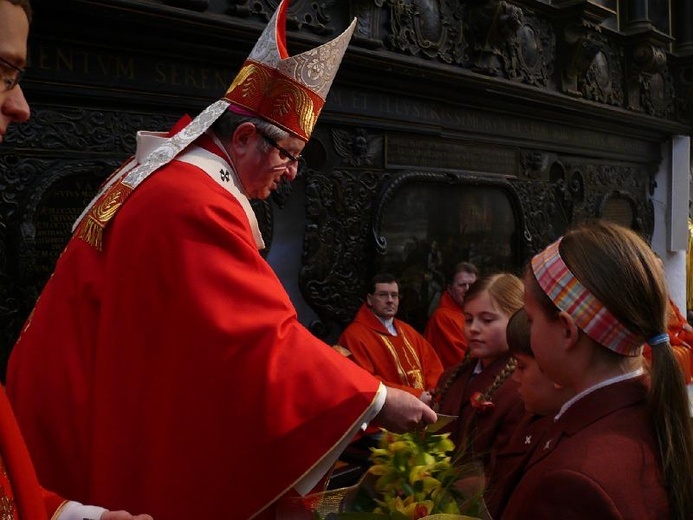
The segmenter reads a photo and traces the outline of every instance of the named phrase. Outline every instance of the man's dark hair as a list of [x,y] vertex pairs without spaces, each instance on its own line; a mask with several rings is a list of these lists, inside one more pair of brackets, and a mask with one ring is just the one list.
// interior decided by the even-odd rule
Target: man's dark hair
[[378,273],[371,279],[371,283],[370,288],[368,293],[371,294],[375,293],[376,284],[383,283],[397,283],[399,287],[398,279],[393,275],[389,273]]

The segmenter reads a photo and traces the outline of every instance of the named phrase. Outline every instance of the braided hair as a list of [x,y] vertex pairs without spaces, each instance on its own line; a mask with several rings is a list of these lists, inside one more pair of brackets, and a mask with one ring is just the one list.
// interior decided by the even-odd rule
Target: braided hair
[[[510,273],[497,273],[481,278],[471,285],[465,297],[465,304],[487,292],[493,302],[503,314],[510,316],[523,306],[523,285],[521,280],[516,276]],[[454,368],[442,385],[438,385],[440,389],[436,391],[435,401],[437,405],[443,399],[453,384],[469,365],[477,362],[477,358],[472,358],[468,348],[461,363]],[[491,402],[494,394],[511,375],[515,368],[516,362],[512,357],[503,369],[495,378],[493,382],[481,395],[484,401]]]

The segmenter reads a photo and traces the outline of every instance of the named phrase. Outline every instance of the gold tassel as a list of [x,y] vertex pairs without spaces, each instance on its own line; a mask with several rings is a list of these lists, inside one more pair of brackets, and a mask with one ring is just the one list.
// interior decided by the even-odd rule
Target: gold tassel
[[119,181],[111,187],[92,208],[88,215],[80,226],[78,237],[99,251],[103,251],[103,234],[106,226],[116,214],[133,190]]
[[90,215],[84,220],[86,221],[82,224],[78,237],[99,251],[103,251],[103,236],[104,226]]

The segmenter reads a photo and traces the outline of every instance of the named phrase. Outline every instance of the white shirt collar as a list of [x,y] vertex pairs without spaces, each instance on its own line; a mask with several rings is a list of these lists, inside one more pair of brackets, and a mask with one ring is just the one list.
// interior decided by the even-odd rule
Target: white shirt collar
[[635,378],[643,374],[645,369],[641,368],[637,369],[637,370],[608,379],[596,384],[589,388],[579,393],[565,403],[561,408],[558,414],[554,417],[554,421],[556,421],[575,403],[589,394],[601,388],[627,380]]
[[394,326],[394,318],[385,319],[380,317],[376,315],[378,319],[393,336],[397,336],[397,332],[395,327]]

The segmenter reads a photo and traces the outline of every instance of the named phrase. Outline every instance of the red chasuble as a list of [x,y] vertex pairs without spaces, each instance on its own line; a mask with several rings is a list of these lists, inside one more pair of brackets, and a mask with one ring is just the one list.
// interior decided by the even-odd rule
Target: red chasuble
[[446,289],[441,298],[439,305],[430,317],[427,323],[424,336],[434,348],[439,357],[444,369],[457,365],[463,360],[468,344],[464,331],[465,320],[462,308],[457,304]]
[[301,326],[289,298],[272,269],[257,251],[248,219],[238,200],[198,167],[175,160],[152,175],[133,192],[105,230],[101,252],[75,236],[71,239],[12,353],[8,375],[8,391],[42,483],[68,497],[106,507],[149,513],[159,520],[249,518],[268,508],[339,442],[373,401],[380,382],[323,343]]
[[364,302],[354,320],[343,332],[338,343],[352,354],[352,359],[360,366],[380,379],[385,385],[402,389],[419,397],[423,391],[435,388],[442,371],[441,363],[431,345],[412,327],[396,318],[393,323],[399,335],[393,336]]

